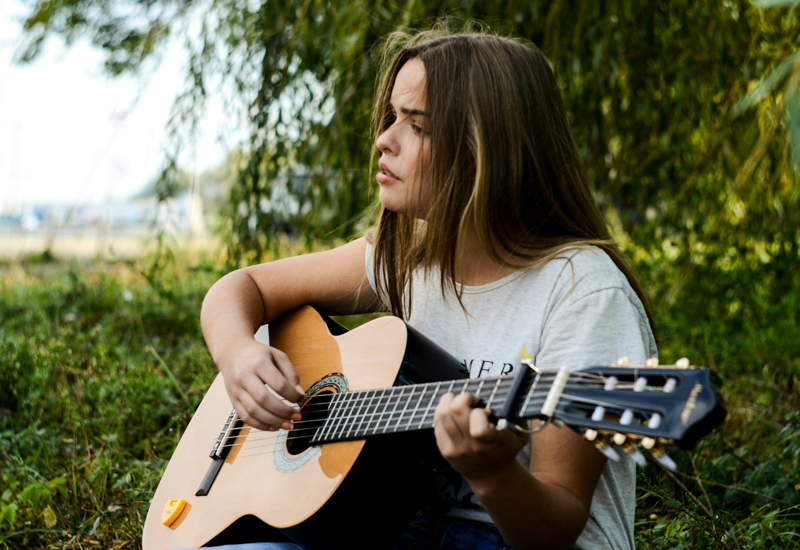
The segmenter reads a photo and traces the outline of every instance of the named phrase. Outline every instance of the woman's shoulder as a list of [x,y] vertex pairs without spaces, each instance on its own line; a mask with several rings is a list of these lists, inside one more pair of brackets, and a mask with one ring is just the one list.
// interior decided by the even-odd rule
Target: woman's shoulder
[[624,274],[617,266],[612,259],[603,249],[593,246],[582,246],[578,248],[567,248],[543,266],[540,274],[552,279],[552,295],[556,299],[569,297],[570,302],[575,302],[594,293],[604,291],[620,291],[635,303],[639,300]]

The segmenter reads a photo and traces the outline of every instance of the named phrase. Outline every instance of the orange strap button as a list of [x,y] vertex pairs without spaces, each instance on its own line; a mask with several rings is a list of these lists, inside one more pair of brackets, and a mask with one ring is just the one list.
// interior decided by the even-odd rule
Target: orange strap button
[[162,512],[162,522],[165,526],[169,526],[176,520],[183,510],[186,504],[185,500],[181,498],[177,499],[172,499],[167,501]]

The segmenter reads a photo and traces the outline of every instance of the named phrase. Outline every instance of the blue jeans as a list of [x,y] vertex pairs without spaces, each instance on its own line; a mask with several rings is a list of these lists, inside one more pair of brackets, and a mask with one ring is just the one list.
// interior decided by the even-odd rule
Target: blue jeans
[[[402,535],[400,540],[391,550],[504,550],[509,548],[498,531],[491,526],[459,520],[455,518],[445,517],[438,522],[424,517],[419,517],[410,523]],[[301,546],[294,543],[284,542],[266,542],[219,546],[216,550],[306,550]]]

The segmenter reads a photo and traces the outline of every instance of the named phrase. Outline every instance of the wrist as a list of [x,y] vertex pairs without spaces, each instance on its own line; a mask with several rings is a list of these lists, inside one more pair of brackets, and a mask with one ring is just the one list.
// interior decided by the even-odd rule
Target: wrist
[[482,501],[484,498],[489,497],[498,491],[520,483],[520,476],[529,476],[528,471],[514,457],[512,460],[498,467],[484,469],[474,475],[464,476],[478,499]]

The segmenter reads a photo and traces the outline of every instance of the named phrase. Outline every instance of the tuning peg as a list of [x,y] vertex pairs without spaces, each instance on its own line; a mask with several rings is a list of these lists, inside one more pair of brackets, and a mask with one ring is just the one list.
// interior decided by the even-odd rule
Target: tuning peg
[[677,380],[674,378],[668,378],[663,388],[664,393],[669,393],[673,391],[677,385]]
[[591,442],[596,440],[598,436],[598,432],[595,430],[591,429],[587,429],[583,434],[583,435],[586,440]]
[[629,363],[629,360],[627,356],[623,356],[617,360],[614,366],[621,367],[627,367]]
[[634,392],[643,392],[647,387],[648,382],[646,377],[639,377],[635,382],[633,388]]
[[657,429],[659,426],[661,422],[661,417],[658,413],[654,413],[651,417],[647,423],[647,426],[652,429]]
[[690,364],[688,358],[684,357],[685,358],[680,358],[675,364],[676,368],[682,369],[686,369],[689,368]]
[[606,457],[615,462],[619,461],[620,457],[618,453],[611,447],[601,442],[597,447],[599,451],[603,453]]
[[626,435],[625,435],[621,433],[617,433],[613,436],[612,440],[616,445],[621,446],[625,443],[627,439]]
[[638,465],[641,467],[646,467],[646,459],[634,446],[629,446],[624,449],[628,454],[634,461]]
[[604,390],[609,391],[611,391],[615,389],[618,382],[617,378],[613,376],[607,378],[604,386]]
[[652,358],[648,358],[645,362],[645,366],[650,368],[659,366],[659,361],[657,357],[650,357]]
[[677,467],[676,463],[667,455],[659,450],[654,450],[652,453],[654,457],[661,465],[670,470],[674,471]]

